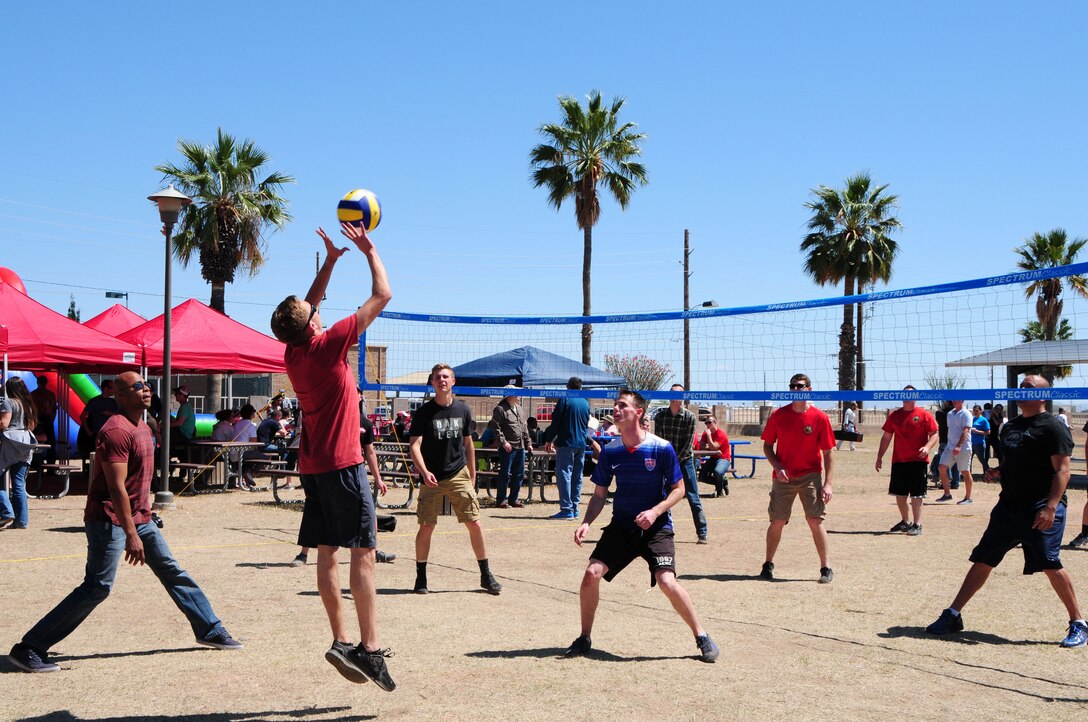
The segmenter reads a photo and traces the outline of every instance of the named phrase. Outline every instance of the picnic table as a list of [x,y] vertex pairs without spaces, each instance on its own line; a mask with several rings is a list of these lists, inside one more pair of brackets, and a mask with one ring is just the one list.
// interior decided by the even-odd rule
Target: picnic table
[[224,491],[232,478],[240,478],[242,470],[242,460],[234,461],[230,459],[230,452],[236,450],[242,452],[264,448],[265,444],[260,442],[238,441],[220,441],[203,440],[190,442],[187,446],[191,449],[205,450],[211,458],[206,462],[191,460],[171,465],[184,471],[188,481],[198,480],[206,472],[211,471],[212,482],[208,485],[221,485]]

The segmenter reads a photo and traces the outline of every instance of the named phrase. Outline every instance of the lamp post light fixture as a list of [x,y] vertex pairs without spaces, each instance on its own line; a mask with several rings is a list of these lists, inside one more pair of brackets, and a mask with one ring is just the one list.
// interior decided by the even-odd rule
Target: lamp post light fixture
[[[686,391],[691,391],[690,382],[690,335],[689,320],[686,316],[683,321],[684,361],[684,386]],[[716,308],[719,304],[713,300],[709,300],[701,303],[698,308]],[[691,309],[686,306],[686,287],[685,290],[685,312]]]
[[129,306],[129,295],[127,292],[105,291],[105,298],[116,299],[124,298],[126,308],[130,307]]
[[173,504],[173,496],[169,489],[170,457],[169,397],[166,395],[169,390],[171,373],[171,328],[172,294],[171,281],[172,259],[172,233],[182,208],[192,203],[191,198],[176,190],[171,183],[168,188],[149,196],[148,199],[157,205],[163,227],[162,231],[165,239],[163,346],[163,362],[161,392],[165,409],[161,448],[160,487],[155,496],[155,508],[164,508]]

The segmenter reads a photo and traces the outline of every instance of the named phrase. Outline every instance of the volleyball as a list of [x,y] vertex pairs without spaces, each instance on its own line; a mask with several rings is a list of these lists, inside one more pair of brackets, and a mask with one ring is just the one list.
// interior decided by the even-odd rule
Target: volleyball
[[379,224],[381,219],[381,211],[379,201],[373,192],[363,189],[355,189],[346,194],[339,202],[337,212],[338,219],[342,222],[354,225],[362,225],[367,232],[373,231]]

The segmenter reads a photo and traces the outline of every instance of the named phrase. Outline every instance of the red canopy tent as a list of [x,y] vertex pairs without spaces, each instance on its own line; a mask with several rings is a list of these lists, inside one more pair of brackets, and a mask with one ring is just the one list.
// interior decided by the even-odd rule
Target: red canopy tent
[[[284,344],[229,318],[198,301],[190,299],[173,308],[171,318],[171,364],[173,373],[265,373],[284,372]],[[117,339],[143,347],[143,364],[150,369],[161,370],[163,362],[163,317],[160,316],[119,335]]]
[[115,304],[98,315],[84,322],[84,326],[115,337],[146,322],[146,319],[125,307],[119,304]]
[[84,326],[44,306],[6,283],[0,283],[0,324],[8,329],[7,359],[11,367],[26,371],[52,370],[62,367],[75,367],[82,371],[97,370],[105,371],[137,367],[139,360],[139,350],[129,343]]

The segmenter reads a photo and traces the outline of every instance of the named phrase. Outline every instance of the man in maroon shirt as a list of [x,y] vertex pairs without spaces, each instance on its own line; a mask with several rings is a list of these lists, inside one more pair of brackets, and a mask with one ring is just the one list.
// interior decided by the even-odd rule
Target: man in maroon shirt
[[55,672],[60,667],[48,659],[48,650],[72,633],[110,593],[121,557],[134,566],[148,564],[178,607],[186,616],[199,644],[220,649],[239,650],[243,646],[231,637],[214,613],[205,595],[196,583],[177,563],[157,526],[151,519],[149,493],[154,467],[154,445],[152,433],[141,417],[151,402],[151,388],[136,372],[124,372],[114,382],[118,412],[107,419],[96,436],[96,453],[84,516],[88,545],[85,580],[29,631],[11,651],[8,659],[25,672]]
[[[387,651],[380,648],[377,630],[374,574],[376,533],[373,498],[365,472],[359,440],[360,416],[354,375],[346,360],[348,351],[392,298],[389,283],[379,255],[362,227],[344,223],[341,231],[368,260],[372,277],[372,294],[355,313],[324,330],[318,308],[336,263],[349,248],[337,248],[321,228],[317,229],[328,254],[304,300],[292,295],[279,304],[270,322],[276,337],[287,345],[284,358],[287,372],[297,395],[305,426],[299,450],[299,468],[306,499],[298,539],[299,546],[318,549],[317,580],[319,593],[335,638],[325,657],[344,677],[359,684],[371,680],[388,692],[396,687],[386,668]],[[353,647],[342,610],[338,553],[340,546],[350,549],[350,587],[360,629],[361,643]]]

